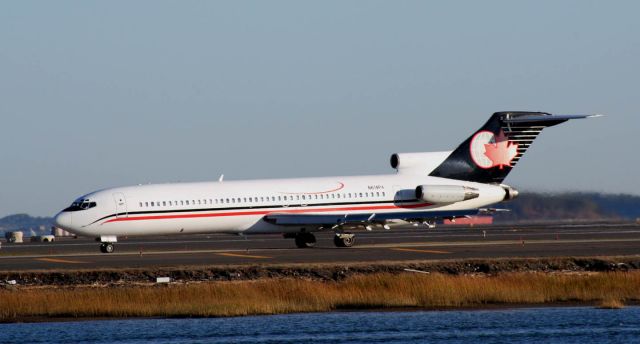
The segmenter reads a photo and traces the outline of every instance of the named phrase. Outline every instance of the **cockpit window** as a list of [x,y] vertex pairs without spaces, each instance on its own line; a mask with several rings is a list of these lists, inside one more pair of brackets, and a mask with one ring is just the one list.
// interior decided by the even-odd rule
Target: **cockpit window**
[[83,199],[85,200],[76,201],[72,203],[72,205],[62,211],[80,211],[89,209],[94,207],[97,205],[96,202],[91,202],[87,199]]

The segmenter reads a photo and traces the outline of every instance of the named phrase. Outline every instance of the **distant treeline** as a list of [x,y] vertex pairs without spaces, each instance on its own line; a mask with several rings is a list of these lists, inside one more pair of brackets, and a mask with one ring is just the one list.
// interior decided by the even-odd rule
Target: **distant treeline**
[[6,231],[11,231],[20,230],[28,232],[32,230],[37,233],[42,234],[40,229],[44,227],[44,233],[50,230],[51,226],[53,226],[53,218],[49,217],[33,217],[29,215],[25,214],[16,214],[14,215],[10,215],[0,219],[0,234]]
[[[600,219],[615,220],[634,220],[640,218],[640,196],[617,194],[584,193],[578,192],[550,194],[546,193],[532,193],[524,192],[513,201],[497,204],[496,207],[510,209],[510,212],[500,213],[495,217],[496,221],[537,221],[560,220],[596,220]],[[17,214],[0,218],[0,232],[19,230],[28,231],[32,230],[37,232],[43,227],[47,232],[53,224],[53,219],[49,217],[33,217],[26,214]]]
[[495,217],[496,221],[535,221],[558,220],[595,220],[602,219],[625,220],[634,220],[640,218],[640,196],[621,194],[610,194],[575,192],[565,193],[533,193],[523,192],[519,197],[512,201],[499,204],[498,208],[510,208],[511,212],[501,213]]

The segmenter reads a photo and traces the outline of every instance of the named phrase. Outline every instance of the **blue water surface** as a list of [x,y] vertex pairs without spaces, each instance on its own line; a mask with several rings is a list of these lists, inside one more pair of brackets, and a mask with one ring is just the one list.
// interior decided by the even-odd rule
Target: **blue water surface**
[[562,307],[558,308],[539,308],[457,311],[367,312],[339,312],[226,318],[172,319],[141,319],[67,322],[0,324],[0,343],[112,343],[330,343],[418,343],[433,342],[456,343],[480,342],[485,343],[640,343],[640,307],[629,307],[619,310],[608,310],[585,307]]

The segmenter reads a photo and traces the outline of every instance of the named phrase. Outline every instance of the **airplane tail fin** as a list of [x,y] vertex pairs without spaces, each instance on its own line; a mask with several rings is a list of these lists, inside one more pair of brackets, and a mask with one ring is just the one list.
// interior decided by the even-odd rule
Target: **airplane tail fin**
[[501,183],[515,166],[536,138],[544,128],[556,125],[572,119],[596,117],[601,115],[553,115],[542,112],[495,112],[483,126],[460,145],[437,167],[429,174],[432,176],[485,183]]

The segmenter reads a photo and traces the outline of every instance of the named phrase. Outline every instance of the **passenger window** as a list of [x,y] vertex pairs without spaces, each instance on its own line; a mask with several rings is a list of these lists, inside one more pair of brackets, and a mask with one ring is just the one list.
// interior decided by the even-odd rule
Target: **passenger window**
[[162,204],[164,206],[166,206],[166,201],[163,201]]
[[279,197],[278,195],[278,201],[281,201],[282,200],[280,195]]
[[359,197],[362,198],[363,197],[363,193],[359,193]]
[[351,198],[352,197],[351,193],[348,193],[348,197]]
[[140,202],[139,205],[141,208],[143,206],[142,202]]
[[154,206],[154,202],[151,202],[151,206],[153,207]]
[[338,194],[336,195],[338,199],[340,198],[340,194]]
[[302,195],[302,200],[305,200],[306,199],[305,195]]
[[335,199],[335,194],[331,194],[331,198],[334,199]]
[[147,202],[145,202],[145,207],[148,207],[149,205],[149,203]]
[[385,196],[385,192],[383,190],[382,195],[383,196]]

